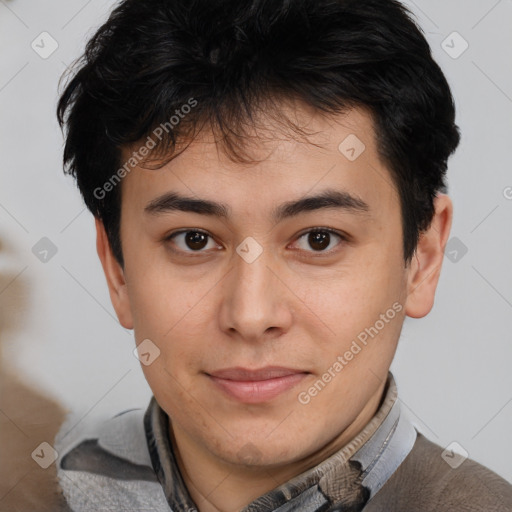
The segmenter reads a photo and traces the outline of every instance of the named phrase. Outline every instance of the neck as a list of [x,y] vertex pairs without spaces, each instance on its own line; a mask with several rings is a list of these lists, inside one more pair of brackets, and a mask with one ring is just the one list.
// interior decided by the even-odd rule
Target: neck
[[190,495],[200,512],[230,512],[241,509],[259,497],[318,464],[341,449],[357,435],[371,419],[379,408],[385,387],[384,382],[353,422],[345,429],[320,449],[302,459],[293,463],[270,467],[258,466],[248,467],[228,463],[216,457],[202,445],[198,443],[176,424],[171,424],[170,436],[178,465]]

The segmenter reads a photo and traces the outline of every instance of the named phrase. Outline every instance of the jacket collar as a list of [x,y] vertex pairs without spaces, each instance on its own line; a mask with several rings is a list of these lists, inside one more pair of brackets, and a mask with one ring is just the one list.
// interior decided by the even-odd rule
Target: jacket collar
[[[380,407],[368,424],[346,445],[319,464],[256,499],[244,508],[242,512],[285,512],[296,510],[311,512],[329,510],[361,511],[366,503],[372,499],[409,453],[416,439],[416,431],[409,421],[401,414],[396,385],[393,375],[389,373]],[[153,397],[144,415],[144,424],[151,461],[172,510],[198,510],[189,494],[179,469],[169,436],[169,418]]]

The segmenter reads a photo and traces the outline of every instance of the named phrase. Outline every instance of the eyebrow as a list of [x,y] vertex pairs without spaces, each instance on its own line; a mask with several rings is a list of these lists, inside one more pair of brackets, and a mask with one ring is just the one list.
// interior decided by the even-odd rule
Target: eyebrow
[[[304,213],[329,208],[334,208],[354,214],[362,214],[371,212],[369,205],[361,199],[346,192],[333,189],[327,189],[317,195],[304,197],[297,200],[285,202],[272,211],[271,218],[276,222]],[[144,210],[146,214],[158,215],[177,211],[189,212],[228,219],[231,210],[228,205],[209,200],[190,197],[181,195],[175,192],[168,192],[154,199],[147,204]]]

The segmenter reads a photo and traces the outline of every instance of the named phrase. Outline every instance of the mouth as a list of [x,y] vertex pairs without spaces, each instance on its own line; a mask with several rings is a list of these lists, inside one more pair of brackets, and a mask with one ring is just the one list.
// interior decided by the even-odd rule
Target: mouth
[[239,367],[223,369],[206,374],[213,384],[226,395],[238,401],[245,403],[262,403],[270,401],[280,395],[290,390],[305,378],[310,373],[306,371],[274,366],[270,366],[264,368],[253,370]]

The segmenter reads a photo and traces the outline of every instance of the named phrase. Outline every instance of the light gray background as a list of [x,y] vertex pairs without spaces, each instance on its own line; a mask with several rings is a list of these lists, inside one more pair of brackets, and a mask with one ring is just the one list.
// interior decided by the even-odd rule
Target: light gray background
[[[31,386],[70,409],[92,416],[147,404],[151,393],[133,352],[133,335],[118,325],[95,250],[94,218],[85,210],[72,179],[62,176],[62,137],[55,118],[58,79],[69,63],[81,54],[85,41],[105,19],[114,2],[103,0],[76,1],[64,0],[34,1],[0,0],[0,142],[1,146],[0,225],[0,355],[4,371],[16,372]],[[449,164],[449,187],[456,211],[452,232],[469,251],[455,263],[446,257],[433,311],[422,320],[407,319],[393,367],[404,408],[420,430],[443,447],[456,440],[471,456],[512,482],[512,447],[509,439],[512,423],[512,263],[512,179],[510,151],[512,128],[512,0],[420,0],[406,2],[416,15],[455,94],[463,142]],[[45,30],[58,42],[58,49],[45,60],[31,48],[31,44]],[[31,248],[44,236],[57,246],[58,253],[46,263],[38,261]],[[455,60],[444,51],[442,41],[458,53],[463,47],[454,30],[468,42],[469,48]]]

